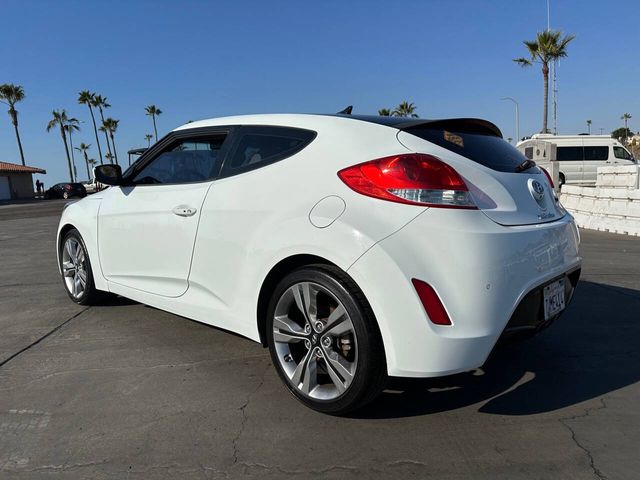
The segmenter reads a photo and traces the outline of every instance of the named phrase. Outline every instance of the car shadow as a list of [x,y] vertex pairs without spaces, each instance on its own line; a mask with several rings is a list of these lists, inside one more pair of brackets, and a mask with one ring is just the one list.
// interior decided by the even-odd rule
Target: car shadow
[[388,387],[376,401],[352,415],[355,418],[401,418],[454,410],[472,406],[482,413],[505,415],[528,415],[552,411],[588,400],[635,383],[640,379],[640,321],[640,291],[581,280],[574,298],[565,315],[543,332],[528,340],[496,348],[484,366],[473,372],[433,379],[390,379]]

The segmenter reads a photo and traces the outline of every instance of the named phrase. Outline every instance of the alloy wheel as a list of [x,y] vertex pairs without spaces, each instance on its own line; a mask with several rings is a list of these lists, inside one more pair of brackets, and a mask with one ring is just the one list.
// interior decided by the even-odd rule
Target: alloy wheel
[[62,253],[62,265],[63,275],[66,287],[69,292],[75,299],[79,299],[85,292],[87,285],[87,270],[86,266],[87,258],[84,248],[79,240],[74,237],[69,237],[65,242]]
[[356,372],[358,357],[358,350],[356,334],[352,321],[345,307],[331,291],[322,285],[311,282],[298,282],[289,287],[281,296],[276,305],[273,321],[273,337],[276,354],[281,367],[292,386],[308,397],[318,400],[333,400],[344,394],[351,384]]

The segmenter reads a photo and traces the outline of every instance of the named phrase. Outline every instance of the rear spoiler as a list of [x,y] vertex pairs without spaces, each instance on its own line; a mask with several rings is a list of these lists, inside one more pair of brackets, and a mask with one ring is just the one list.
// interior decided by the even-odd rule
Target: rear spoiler
[[380,124],[409,132],[413,129],[427,128],[432,129],[444,129],[464,133],[474,133],[499,137],[503,138],[502,132],[496,125],[486,120],[475,118],[430,119],[425,119],[402,117],[385,116],[363,115],[356,115],[343,113],[339,113],[329,116],[334,116]]
[[473,133],[498,137],[503,138],[502,132],[496,125],[486,120],[473,118],[460,118],[458,119],[450,119],[417,121],[410,125],[407,124],[396,127],[401,130],[411,132],[411,130],[422,128],[449,130],[462,133]]

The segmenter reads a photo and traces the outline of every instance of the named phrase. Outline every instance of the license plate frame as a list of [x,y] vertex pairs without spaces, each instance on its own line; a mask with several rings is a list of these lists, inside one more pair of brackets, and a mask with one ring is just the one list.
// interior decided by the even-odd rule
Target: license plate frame
[[565,278],[561,278],[547,285],[543,289],[543,296],[544,318],[547,321],[554,317],[565,309]]

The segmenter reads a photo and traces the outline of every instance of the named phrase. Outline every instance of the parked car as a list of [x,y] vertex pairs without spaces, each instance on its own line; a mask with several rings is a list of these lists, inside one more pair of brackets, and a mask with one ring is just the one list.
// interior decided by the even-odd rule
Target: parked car
[[64,198],[65,199],[73,197],[84,197],[87,195],[87,191],[82,183],[58,183],[46,190],[44,195],[46,199]]
[[70,299],[87,306],[106,291],[243,335],[268,347],[276,370],[291,393],[309,407],[331,414],[343,414],[370,402],[384,386],[387,376],[438,377],[481,367],[501,336],[540,331],[560,316],[571,299],[580,274],[579,237],[573,218],[561,207],[544,172],[503,139],[499,128],[487,121],[475,119],[436,120],[340,115],[258,115],[221,118],[191,123],[177,129],[156,144],[123,174],[117,165],[96,166],[96,179],[112,187],[68,206],[62,214],[57,239],[60,274]]
[[559,163],[559,184],[575,184],[596,185],[597,168],[602,166],[629,165],[635,165],[636,161],[631,153],[621,143],[607,135],[565,135],[535,134],[530,138],[521,142],[516,146],[528,158],[533,158],[534,149],[541,142],[548,142],[556,145],[556,159]]

